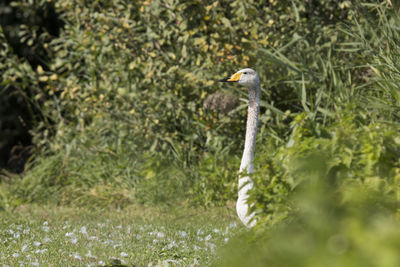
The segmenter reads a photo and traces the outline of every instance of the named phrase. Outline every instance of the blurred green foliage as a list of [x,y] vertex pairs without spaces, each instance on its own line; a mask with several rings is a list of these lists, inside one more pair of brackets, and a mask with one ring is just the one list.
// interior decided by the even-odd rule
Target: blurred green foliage
[[[288,200],[294,211],[288,219],[272,228],[268,233],[260,229],[255,233],[246,233],[233,240],[223,252],[224,257],[216,262],[217,266],[342,266],[380,266],[393,267],[398,266],[400,260],[398,252],[400,245],[400,237],[398,216],[393,216],[397,214],[398,204],[398,197],[394,194],[387,194],[376,187],[360,183],[348,183],[344,189],[340,186],[330,182],[328,176],[319,176],[318,170],[314,175],[310,175],[307,185],[297,190]],[[310,170],[316,167],[314,163],[308,161]]]

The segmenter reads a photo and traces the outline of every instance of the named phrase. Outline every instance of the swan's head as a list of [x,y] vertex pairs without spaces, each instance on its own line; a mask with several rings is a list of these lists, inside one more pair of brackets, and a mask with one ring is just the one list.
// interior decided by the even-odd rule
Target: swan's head
[[250,68],[246,68],[241,70],[240,70],[228,78],[220,80],[222,82],[236,82],[243,86],[250,87],[252,87],[259,86],[260,80],[259,81],[259,76],[256,71]]

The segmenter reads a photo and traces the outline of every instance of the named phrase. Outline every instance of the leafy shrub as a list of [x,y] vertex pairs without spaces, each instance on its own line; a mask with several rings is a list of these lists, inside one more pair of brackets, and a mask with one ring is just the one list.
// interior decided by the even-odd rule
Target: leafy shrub
[[397,183],[399,178],[400,162],[400,140],[398,136],[399,127],[397,125],[378,122],[369,122],[367,117],[363,118],[353,114],[361,114],[351,109],[337,114],[337,122],[326,127],[314,122],[306,113],[297,115],[292,124],[293,130],[292,135],[286,146],[282,146],[271,154],[267,148],[261,156],[272,159],[266,164],[260,161],[260,169],[255,176],[255,191],[253,197],[256,204],[255,208],[268,220],[272,220],[277,216],[285,216],[292,208],[286,201],[292,191],[309,183],[313,184],[312,177],[327,179],[327,183],[334,184],[343,195],[349,185],[363,185],[379,191],[384,194],[393,194],[398,192]]
[[41,85],[36,78],[32,78],[32,70],[39,65],[46,68],[51,56],[47,48],[50,41],[58,35],[60,29],[63,25],[51,2],[42,0],[30,2],[22,1],[15,2],[7,1],[0,2],[0,11],[1,15],[0,22],[0,70],[1,76],[0,89],[0,129],[2,136],[0,143],[0,166],[10,171],[19,173],[23,171],[26,162],[33,153],[32,137],[29,131],[36,127],[38,123],[47,121],[40,109],[43,102],[43,97],[36,97],[43,91]]

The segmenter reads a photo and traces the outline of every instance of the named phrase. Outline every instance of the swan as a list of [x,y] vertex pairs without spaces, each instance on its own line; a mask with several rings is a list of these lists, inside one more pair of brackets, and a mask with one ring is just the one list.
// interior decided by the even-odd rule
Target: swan
[[246,68],[239,71],[227,78],[220,80],[220,82],[236,83],[247,88],[249,100],[248,111],[246,126],[245,144],[240,166],[239,170],[238,189],[238,198],[236,204],[236,210],[239,218],[245,226],[250,228],[255,226],[256,220],[254,217],[254,212],[249,214],[249,206],[247,202],[249,190],[253,189],[253,181],[249,175],[254,172],[254,168],[253,163],[255,150],[258,122],[258,118],[260,102],[260,81],[258,73],[254,70],[250,68]]

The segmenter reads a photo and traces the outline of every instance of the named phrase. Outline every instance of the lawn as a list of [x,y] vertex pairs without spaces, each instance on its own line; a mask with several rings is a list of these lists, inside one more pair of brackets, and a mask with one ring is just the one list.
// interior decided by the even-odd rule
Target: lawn
[[205,210],[184,208],[180,209],[132,207],[122,210],[110,210],[88,211],[82,208],[73,208],[49,206],[43,207],[32,205],[19,207],[13,211],[0,213],[1,222],[0,227],[0,266],[116,266],[120,264],[128,266],[209,266],[216,257],[216,251],[221,247],[236,233],[244,229],[238,222],[233,209],[221,208]]

